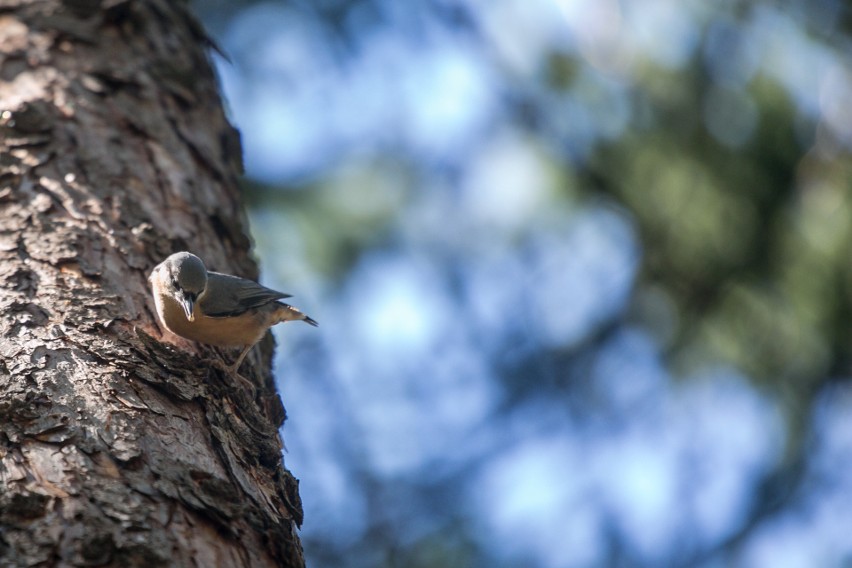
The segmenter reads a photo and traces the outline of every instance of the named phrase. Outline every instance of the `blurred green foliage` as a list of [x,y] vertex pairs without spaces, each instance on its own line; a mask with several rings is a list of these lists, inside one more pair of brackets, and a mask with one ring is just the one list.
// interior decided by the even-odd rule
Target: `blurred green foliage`
[[[293,155],[280,153],[291,169],[263,163],[245,185],[258,245],[271,278],[315,289],[341,333],[335,345],[306,345],[313,359],[295,365],[316,365],[318,353],[327,360],[322,383],[339,398],[336,417],[357,432],[355,449],[334,437],[346,490],[365,496],[363,543],[346,544],[340,534],[307,533],[308,552],[327,566],[511,566],[640,565],[759,564],[760,539],[801,507],[824,504],[806,473],[817,471],[830,414],[823,406],[849,378],[852,310],[852,135],[849,7],[841,2],[622,2],[486,3],[419,0],[403,7],[379,0],[229,4],[199,1],[216,36],[234,53],[241,95],[249,99],[253,79],[287,99],[269,106],[270,124],[277,107],[296,108],[279,119]],[[459,489],[499,462],[504,449],[556,435],[594,449],[619,436],[652,425],[668,424],[652,402],[638,402],[619,415],[620,398],[645,400],[619,377],[609,377],[615,389],[592,384],[595,366],[636,329],[653,337],[671,387],[666,396],[681,402],[683,385],[728,367],[749,380],[754,391],[778,406],[785,422],[781,455],[751,470],[731,470],[747,488],[737,505],[744,513],[713,538],[683,521],[688,537],[647,552],[619,520],[623,506],[606,500],[594,509],[589,548],[574,561],[555,562],[531,552],[490,553],[484,524]],[[418,401],[430,410],[419,434],[426,438],[442,423],[435,392],[473,376],[493,377],[496,401],[481,424],[458,435],[460,439],[485,438],[465,459],[428,457],[417,472],[384,474],[369,455],[371,423],[343,376],[360,375],[390,416],[417,415]],[[285,39],[234,31],[281,17],[282,25],[327,45],[328,52],[306,61]],[[638,272],[623,303],[614,284],[611,309],[594,298],[619,274],[633,270],[619,255],[638,257]],[[413,274],[419,303],[411,313],[404,294],[388,307],[357,284],[384,285],[389,296]],[[469,84],[474,118],[438,103]],[[399,337],[365,341],[372,332],[352,314],[375,319]],[[656,358],[634,362],[623,347],[624,366],[637,375],[658,373]],[[673,478],[690,480],[696,463],[673,458]],[[833,540],[826,565],[839,565],[852,554]],[[577,325],[560,314],[585,308],[592,314]],[[429,57],[456,49],[447,71]],[[377,382],[387,368],[400,379],[392,389]],[[767,448],[775,435],[768,421],[758,426]],[[563,475],[589,476],[584,463]],[[633,231],[637,250],[617,234]],[[680,490],[687,498],[698,492],[686,481]],[[362,96],[359,76],[374,79]],[[688,415],[672,427],[688,432]],[[810,545],[818,550],[824,536],[811,536]],[[576,282],[592,273],[590,290]],[[724,408],[712,418],[725,424]],[[238,125],[250,136],[252,122]]]

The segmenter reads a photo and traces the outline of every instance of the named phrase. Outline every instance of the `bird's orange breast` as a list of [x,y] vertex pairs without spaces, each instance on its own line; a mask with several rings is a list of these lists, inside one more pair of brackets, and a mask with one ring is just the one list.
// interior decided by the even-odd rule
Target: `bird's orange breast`
[[168,330],[175,334],[185,338],[207,344],[219,346],[245,346],[253,344],[261,338],[268,328],[269,315],[266,310],[251,310],[238,316],[214,318],[203,315],[201,308],[196,302],[193,313],[195,320],[189,321],[179,303],[166,294],[157,294],[155,298],[158,313],[163,323]]

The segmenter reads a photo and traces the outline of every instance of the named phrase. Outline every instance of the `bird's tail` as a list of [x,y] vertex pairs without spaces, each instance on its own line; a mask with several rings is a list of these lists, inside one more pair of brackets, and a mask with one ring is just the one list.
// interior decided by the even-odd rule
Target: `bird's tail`
[[318,322],[314,320],[296,308],[282,302],[278,303],[279,308],[276,313],[278,319],[277,323],[289,321],[303,321],[313,326],[318,326]]

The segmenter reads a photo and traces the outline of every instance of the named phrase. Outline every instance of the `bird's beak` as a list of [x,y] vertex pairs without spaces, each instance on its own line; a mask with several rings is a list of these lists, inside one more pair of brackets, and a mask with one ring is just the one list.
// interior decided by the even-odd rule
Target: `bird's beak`
[[186,295],[181,295],[179,302],[185,313],[187,318],[190,322],[194,321],[194,299],[190,295],[184,294]]

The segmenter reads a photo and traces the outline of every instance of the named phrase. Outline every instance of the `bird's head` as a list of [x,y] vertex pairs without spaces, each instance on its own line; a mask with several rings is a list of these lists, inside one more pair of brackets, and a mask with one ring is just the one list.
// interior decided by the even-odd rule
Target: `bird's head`
[[181,305],[189,321],[194,321],[194,306],[198,298],[205,290],[207,283],[207,270],[202,260],[197,256],[187,252],[179,252],[170,256],[155,269],[152,279],[158,281],[159,285],[164,287],[166,293]]

